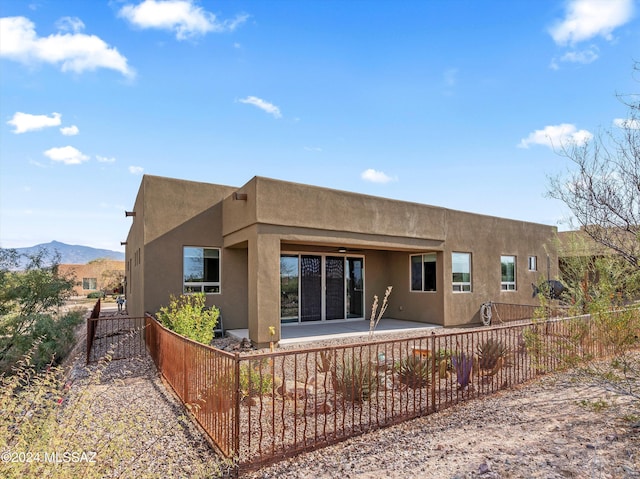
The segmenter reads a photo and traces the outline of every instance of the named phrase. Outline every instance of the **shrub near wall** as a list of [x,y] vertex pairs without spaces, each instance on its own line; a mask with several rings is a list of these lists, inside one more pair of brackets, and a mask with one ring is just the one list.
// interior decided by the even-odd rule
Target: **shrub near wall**
[[158,320],[167,328],[179,334],[188,338],[204,344],[209,344],[215,335],[214,330],[219,317],[219,309],[215,307],[207,308],[205,303],[206,298],[204,293],[196,293],[194,294],[182,295],[178,297],[171,296],[169,306],[161,308],[157,315]]

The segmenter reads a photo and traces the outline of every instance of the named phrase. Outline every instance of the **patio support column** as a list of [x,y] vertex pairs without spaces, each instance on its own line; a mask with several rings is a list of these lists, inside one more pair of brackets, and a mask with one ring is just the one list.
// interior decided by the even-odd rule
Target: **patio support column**
[[[255,346],[259,348],[268,347],[271,341],[277,343],[280,339],[280,242],[278,235],[258,234],[250,238],[248,242],[248,319],[249,337]],[[275,336],[270,334],[270,327],[274,328]]]

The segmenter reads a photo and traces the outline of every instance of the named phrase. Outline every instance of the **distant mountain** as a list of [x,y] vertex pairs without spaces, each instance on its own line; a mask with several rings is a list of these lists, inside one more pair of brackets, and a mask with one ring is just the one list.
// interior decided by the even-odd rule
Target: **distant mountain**
[[55,241],[49,243],[39,244],[31,247],[15,248],[19,253],[29,255],[37,252],[42,249],[46,250],[51,254],[60,254],[60,264],[84,264],[97,259],[108,259],[125,261],[125,254],[120,252],[103,249],[98,249],[90,247],[78,245],[71,245]]

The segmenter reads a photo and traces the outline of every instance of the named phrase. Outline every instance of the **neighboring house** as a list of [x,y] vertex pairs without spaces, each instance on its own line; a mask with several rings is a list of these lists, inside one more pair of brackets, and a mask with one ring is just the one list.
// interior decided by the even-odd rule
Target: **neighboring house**
[[[260,347],[280,338],[280,324],[319,321],[344,321],[368,318],[374,294],[382,297],[387,286],[394,286],[386,317],[452,326],[480,323],[479,306],[486,301],[534,305],[531,284],[557,275],[557,255],[552,249],[556,232],[554,227],[264,178],[256,176],[241,188],[144,175],[132,212],[125,213],[133,219],[126,243],[127,300],[129,313],[136,316],[154,312],[169,302],[170,295],[199,291],[207,293],[207,304],[219,306],[226,329],[248,328],[250,339]],[[272,325],[276,331],[275,339],[268,332]]]
[[123,284],[125,269],[125,262],[121,261],[104,259],[98,259],[85,264],[59,264],[59,272],[64,275],[73,275],[77,281],[73,291],[74,296],[86,296],[93,292],[102,291],[111,292]]

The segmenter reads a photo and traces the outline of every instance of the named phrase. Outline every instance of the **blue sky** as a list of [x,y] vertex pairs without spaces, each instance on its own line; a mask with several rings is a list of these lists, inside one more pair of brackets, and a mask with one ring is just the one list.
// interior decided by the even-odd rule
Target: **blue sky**
[[549,177],[564,172],[571,164],[555,151],[554,144],[581,143],[625,119],[628,110],[615,95],[639,92],[640,84],[633,73],[634,60],[640,60],[640,7],[637,0],[518,0],[348,1],[80,0],[7,0],[0,2],[0,247],[24,247],[53,240],[121,251],[131,222],[123,212],[132,208],[143,173],[238,186],[257,175],[503,217],[556,225],[562,230],[567,213],[559,202],[545,197]]

